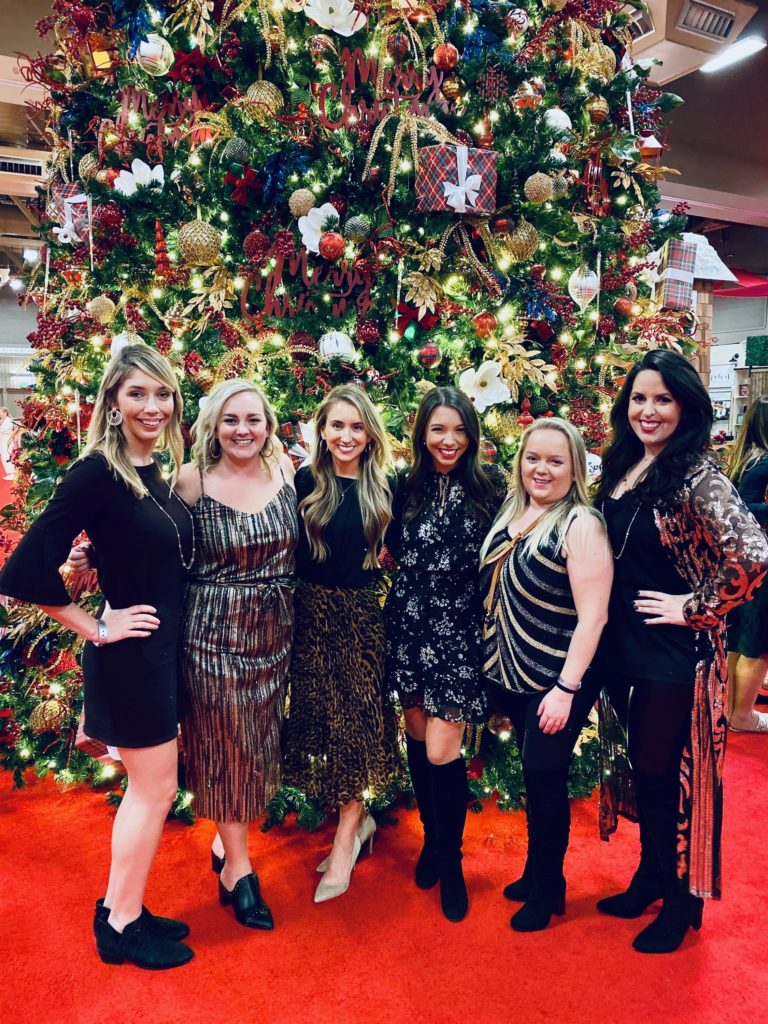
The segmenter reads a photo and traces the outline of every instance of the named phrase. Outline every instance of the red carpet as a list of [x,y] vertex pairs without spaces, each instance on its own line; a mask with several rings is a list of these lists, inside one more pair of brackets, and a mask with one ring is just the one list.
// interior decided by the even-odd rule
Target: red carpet
[[410,882],[417,841],[415,812],[399,812],[399,826],[380,830],[372,857],[362,858],[346,895],[322,906],[312,904],[316,865],[328,849],[332,828],[308,836],[291,824],[265,835],[255,830],[251,849],[278,926],[273,933],[246,932],[217,902],[214,876],[207,867],[212,825],[168,825],[146,897],[151,909],[189,921],[197,959],[180,970],[156,974],[128,966],[104,966],[96,957],[90,930],[93,900],[104,892],[111,812],[100,793],[82,788],[64,791],[31,775],[26,791],[12,792],[7,775],[0,780],[3,857],[0,1006],[4,1024],[246,1024],[268,1022],[279,1024],[477,1024],[555,1022],[574,1024],[673,1022],[680,1024],[757,1024],[768,1019],[764,889],[765,806],[768,795],[768,737],[733,737],[727,763],[726,886],[723,902],[707,904],[702,932],[689,937],[678,955],[643,958],[630,949],[631,937],[651,918],[622,922],[597,915],[594,901],[629,879],[636,853],[635,829],[624,823],[612,844],[602,844],[596,836],[594,800],[577,803],[567,871],[569,882],[567,914],[542,933],[518,936],[507,927],[512,906],[499,893],[520,868],[522,816],[489,810],[469,817],[465,867],[471,894],[470,916],[459,925],[441,918],[436,890],[424,894]]

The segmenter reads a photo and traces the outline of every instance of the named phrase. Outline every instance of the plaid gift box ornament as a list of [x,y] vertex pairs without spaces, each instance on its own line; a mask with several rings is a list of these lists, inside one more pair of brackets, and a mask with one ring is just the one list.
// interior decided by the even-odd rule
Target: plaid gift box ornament
[[460,214],[493,214],[496,206],[496,173],[497,153],[491,150],[444,144],[423,147],[419,152],[419,168],[416,180],[417,206],[418,212],[454,212]]
[[656,289],[655,299],[659,308],[686,311],[692,308],[692,290],[697,250],[696,245],[679,239],[670,239],[662,246],[658,274],[658,282]]

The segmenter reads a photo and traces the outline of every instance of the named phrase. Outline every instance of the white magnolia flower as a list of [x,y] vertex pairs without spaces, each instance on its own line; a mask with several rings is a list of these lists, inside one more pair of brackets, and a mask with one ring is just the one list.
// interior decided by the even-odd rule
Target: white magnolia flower
[[326,231],[332,230],[338,225],[339,217],[337,210],[332,204],[326,203],[319,207],[313,207],[308,214],[299,218],[298,226],[302,236],[302,241],[309,252],[319,253],[319,243],[321,235]]
[[350,36],[365,27],[367,23],[367,18],[365,14],[355,8],[352,0],[308,0],[303,8],[304,14],[321,28],[332,31],[341,36]]
[[478,413],[482,413],[491,406],[509,400],[511,396],[511,391],[501,378],[501,365],[497,362],[489,360],[482,363],[477,370],[470,368],[464,371],[459,378],[459,387],[473,402]]
[[309,422],[300,422],[299,427],[303,443],[295,443],[288,451],[289,455],[294,456],[299,460],[299,468],[307,464],[311,461],[312,455],[316,441],[316,426],[313,420]]
[[121,170],[114,182],[114,189],[127,197],[134,195],[139,187],[162,190],[164,186],[164,168],[160,163],[153,168],[140,159],[134,159],[131,165],[131,171]]

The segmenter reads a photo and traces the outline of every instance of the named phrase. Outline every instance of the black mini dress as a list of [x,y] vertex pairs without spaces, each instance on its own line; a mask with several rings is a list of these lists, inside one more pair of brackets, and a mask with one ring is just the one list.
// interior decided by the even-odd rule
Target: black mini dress
[[189,510],[163,479],[157,464],[136,468],[150,495],[140,499],[112,471],[102,455],[93,455],[75,463],[63,478],[49,504],[26,533],[0,574],[0,593],[31,603],[59,607],[71,603],[59,571],[75,538],[85,529],[98,554],[100,589],[112,609],[123,609],[139,603],[154,606],[161,626],[148,638],[129,638],[99,647],[87,642],[83,654],[85,733],[115,747],[144,748],[175,738],[179,721],[177,651],[186,577],[181,555],[189,563],[194,540]]

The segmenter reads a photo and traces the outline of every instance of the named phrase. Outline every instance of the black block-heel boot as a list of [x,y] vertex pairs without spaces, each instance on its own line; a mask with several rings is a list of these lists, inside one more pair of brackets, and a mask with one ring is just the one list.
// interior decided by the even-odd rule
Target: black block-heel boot
[[703,899],[689,894],[684,894],[665,899],[660,912],[654,921],[639,933],[633,941],[633,946],[636,951],[649,954],[661,954],[674,952],[680,947],[689,929],[699,930],[702,924],[703,912]]
[[219,878],[219,901],[222,906],[232,905],[235,913],[236,920],[243,926],[261,930],[272,930],[274,926],[273,918],[269,908],[261,896],[259,882],[256,872],[252,872],[239,880],[232,891],[227,890]]
[[[566,882],[562,871],[568,844],[570,824],[570,808],[567,790],[567,765],[551,769],[534,769],[523,760],[523,769],[527,801],[528,853],[526,865],[529,881],[524,904],[511,918],[510,927],[517,932],[531,932],[543,930],[548,926],[553,915],[562,916],[565,912]],[[522,884],[516,888],[522,890]]]
[[468,794],[465,760],[461,757],[447,764],[437,765],[430,763],[429,767],[432,779],[437,840],[441,907],[444,915],[450,921],[459,923],[468,913],[468,896],[462,868],[462,852],[463,832],[466,818]]
[[412,737],[406,733],[406,746],[410,776],[418,810],[424,833],[424,842],[414,869],[414,879],[417,886],[422,889],[427,890],[435,886],[439,880],[439,876],[432,782],[426,751],[426,743]]
[[639,917],[649,906],[663,897],[663,886],[660,866],[647,825],[641,816],[640,827],[641,855],[639,864],[628,887],[624,892],[598,900],[596,906],[597,910],[604,914],[624,919],[633,919]]
[[[189,927],[186,923],[173,919],[158,916],[151,913],[146,907],[142,907],[142,913],[149,915],[151,926],[159,936],[176,941],[180,941],[188,936],[190,931]],[[104,898],[96,900],[94,916],[105,921],[109,920],[110,910],[104,906]]]
[[181,943],[158,935],[154,928],[149,913],[143,910],[140,917],[126,925],[122,933],[117,932],[107,921],[98,916],[94,918],[93,927],[98,954],[104,963],[119,965],[127,961],[141,968],[151,970],[165,970],[181,966],[189,962],[194,956],[193,950]]

